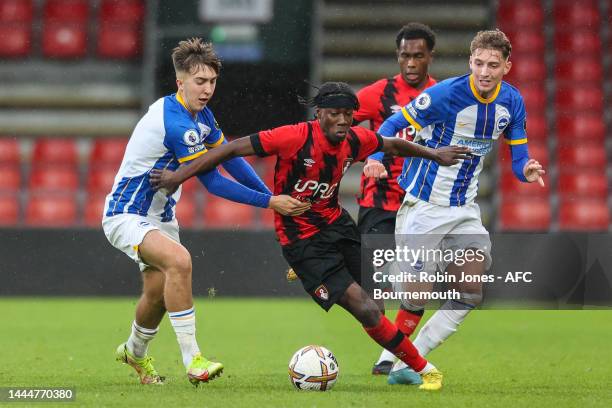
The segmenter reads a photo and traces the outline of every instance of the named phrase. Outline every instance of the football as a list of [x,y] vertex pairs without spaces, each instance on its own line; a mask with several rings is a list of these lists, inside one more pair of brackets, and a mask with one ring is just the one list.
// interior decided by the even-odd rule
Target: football
[[332,352],[324,347],[315,345],[309,345],[300,349],[294,354],[289,363],[289,377],[292,383],[297,389],[302,390],[328,391],[333,387],[337,380],[339,373],[339,366],[337,361]]

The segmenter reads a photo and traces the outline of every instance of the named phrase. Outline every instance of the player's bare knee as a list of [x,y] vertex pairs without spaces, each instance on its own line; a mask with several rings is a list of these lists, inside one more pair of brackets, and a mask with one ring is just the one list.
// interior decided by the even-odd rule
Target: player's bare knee
[[167,266],[164,271],[166,274],[183,276],[184,277],[191,276],[192,269],[192,265],[191,258],[187,250],[183,248],[183,250],[179,250],[174,253],[168,261]]

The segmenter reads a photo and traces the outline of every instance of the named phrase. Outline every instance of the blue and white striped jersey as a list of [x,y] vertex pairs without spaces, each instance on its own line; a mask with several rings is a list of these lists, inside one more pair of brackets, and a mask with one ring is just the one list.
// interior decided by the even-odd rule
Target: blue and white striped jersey
[[223,143],[224,137],[209,107],[198,113],[195,121],[178,94],[172,94],[158,100],[150,106],[148,111],[137,124],[128,143],[123,159],[112,188],[106,199],[104,214],[107,217],[119,214],[128,213],[152,217],[163,222],[172,221],[175,217],[174,208],[181,195],[181,187],[169,197],[165,191],[153,191],[149,182],[149,172],[153,169],[167,169],[174,170],[182,163],[192,160],[206,152],[208,148],[217,146]]
[[527,144],[526,127],[526,115],[523,100],[518,90],[509,84],[502,81],[487,100],[478,94],[471,75],[465,75],[443,81],[429,88],[397,113],[388,118],[378,131],[383,136],[391,136],[403,128],[412,125],[418,132],[415,142],[434,148],[452,145],[468,146],[472,151],[472,157],[449,167],[439,166],[435,161],[419,158],[406,158],[398,182],[411,196],[440,206],[461,206],[473,201],[477,195],[478,178],[483,166],[484,156],[492,150],[494,142],[503,134],[510,145]]

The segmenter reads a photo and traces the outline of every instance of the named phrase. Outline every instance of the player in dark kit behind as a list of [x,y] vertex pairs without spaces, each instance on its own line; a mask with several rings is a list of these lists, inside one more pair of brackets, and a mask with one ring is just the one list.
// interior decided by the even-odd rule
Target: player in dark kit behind
[[262,156],[277,155],[274,190],[311,203],[311,209],[298,216],[275,216],[275,227],[285,258],[298,275],[305,289],[320,306],[327,311],[336,303],[353,315],[376,342],[393,353],[422,376],[423,383],[420,388],[426,390],[439,390],[442,385],[442,375],[435,367],[420,356],[408,338],[382,314],[376,304],[361,287],[361,250],[360,235],[354,222],[338,201],[338,186],[343,175],[353,162],[363,160],[376,151],[383,151],[394,155],[427,157],[445,166],[452,165],[469,153],[468,149],[456,147],[434,150],[396,138],[383,138],[371,131],[360,127],[350,127],[353,119],[353,111],[359,108],[357,97],[346,83],[324,83],[309,104],[316,107],[317,120],[260,132],[237,140],[213,150],[174,172],[168,170],[151,172],[151,185],[172,191],[181,183],[194,175],[211,170],[222,161],[238,156],[257,155]]
[[[361,89],[357,94],[361,108],[354,114],[354,121],[359,122],[369,120],[369,128],[376,131],[387,118],[417,97],[422,91],[437,83],[428,73],[432,61],[435,44],[435,35],[429,26],[420,23],[412,22],[404,26],[398,33],[395,40],[397,57],[400,73],[390,78],[382,79]],[[394,238],[396,214],[405,196],[405,191],[397,184],[397,177],[401,174],[404,158],[378,152],[368,158],[361,178],[360,193],[358,197],[359,208],[358,227],[361,234],[385,234],[386,243],[376,243],[376,248],[384,247],[395,248]],[[423,314],[422,308],[409,309],[401,305],[394,322],[406,336],[410,336],[417,326]],[[372,369],[372,374],[388,374],[395,360],[394,355],[384,349]],[[412,141],[416,133],[414,127],[407,127],[394,136]],[[382,178],[370,177],[370,172],[379,168],[384,172]],[[384,307],[381,299],[379,306]]]

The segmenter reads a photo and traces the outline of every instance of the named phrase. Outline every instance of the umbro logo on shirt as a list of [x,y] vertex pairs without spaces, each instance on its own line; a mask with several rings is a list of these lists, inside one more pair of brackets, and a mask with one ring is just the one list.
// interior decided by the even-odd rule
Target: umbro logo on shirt
[[315,164],[315,160],[314,160],[310,158],[306,158],[308,159],[304,159],[304,165],[307,167],[311,167]]

